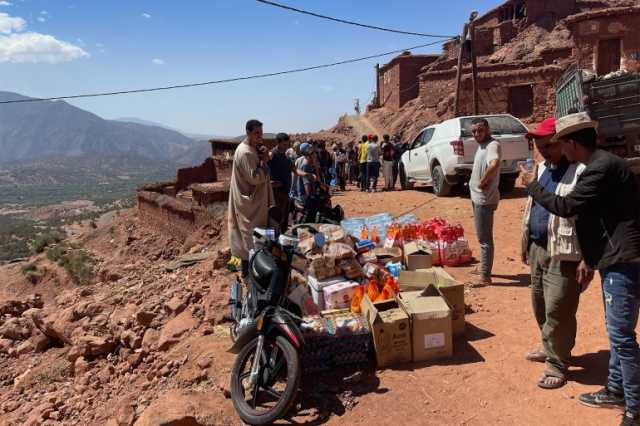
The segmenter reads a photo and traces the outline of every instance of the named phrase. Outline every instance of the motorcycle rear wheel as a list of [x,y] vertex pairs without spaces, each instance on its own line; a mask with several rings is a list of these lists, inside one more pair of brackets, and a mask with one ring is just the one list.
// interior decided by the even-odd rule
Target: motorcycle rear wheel
[[[242,420],[249,425],[265,425],[283,417],[289,410],[295,401],[301,378],[301,372],[299,356],[298,352],[288,340],[281,336],[274,338],[266,338],[260,357],[260,367],[258,381],[254,387],[249,382],[251,367],[254,361],[258,337],[245,346],[237,356],[232,370],[230,392],[235,409]],[[268,404],[266,408],[262,409],[263,404]]]

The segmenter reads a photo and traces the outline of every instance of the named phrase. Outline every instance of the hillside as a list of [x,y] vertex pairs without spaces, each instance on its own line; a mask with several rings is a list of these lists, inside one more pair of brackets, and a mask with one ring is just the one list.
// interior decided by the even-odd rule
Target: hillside
[[[194,140],[176,131],[167,128],[136,123],[107,120],[62,101],[45,101],[1,105],[0,113],[0,163],[53,158],[71,158],[87,156],[133,156],[156,161],[171,161],[188,154],[195,145]],[[12,92],[0,92],[0,101],[29,99],[26,97]]]

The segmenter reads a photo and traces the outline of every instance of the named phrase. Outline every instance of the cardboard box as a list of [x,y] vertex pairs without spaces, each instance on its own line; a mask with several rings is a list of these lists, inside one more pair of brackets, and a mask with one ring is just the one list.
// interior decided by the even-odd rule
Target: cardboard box
[[464,285],[458,282],[442,268],[438,267],[414,271],[401,271],[399,275],[399,286],[402,291],[418,291],[427,288],[431,285],[436,286],[439,293],[451,307],[453,311],[453,330],[454,336],[464,334],[465,326],[465,310]]
[[402,261],[402,250],[397,247],[387,248],[379,247],[372,250],[375,255],[379,264],[384,265],[388,262],[398,262]]
[[392,300],[374,303],[365,295],[361,305],[363,316],[367,321],[371,329],[378,367],[382,368],[399,364],[411,362],[411,343],[410,324],[408,316],[399,306],[397,300]]
[[313,276],[308,276],[307,279],[308,284],[311,291],[312,299],[320,311],[325,310],[324,288],[347,280],[343,277],[337,277],[321,280]]
[[452,311],[442,296],[427,295],[428,290],[419,291],[402,293],[398,294],[398,302],[410,319],[412,339],[412,360],[415,362],[452,357],[453,351]]
[[404,245],[404,249],[405,265],[407,270],[412,271],[431,268],[433,266],[432,259],[432,254],[430,249],[422,246],[415,242],[411,242]]

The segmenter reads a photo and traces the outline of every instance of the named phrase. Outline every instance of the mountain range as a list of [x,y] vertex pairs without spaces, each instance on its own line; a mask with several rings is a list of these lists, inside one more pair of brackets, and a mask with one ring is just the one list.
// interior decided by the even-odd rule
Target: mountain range
[[[75,159],[108,157],[113,159],[118,157],[174,164],[191,164],[200,163],[211,151],[205,140],[198,141],[170,128],[130,119],[126,121],[104,119],[94,114],[76,107],[64,101],[42,101],[7,104],[0,105],[0,164],[20,163],[53,159]],[[0,101],[13,100],[26,100],[31,98],[18,94],[9,92],[0,92]]]

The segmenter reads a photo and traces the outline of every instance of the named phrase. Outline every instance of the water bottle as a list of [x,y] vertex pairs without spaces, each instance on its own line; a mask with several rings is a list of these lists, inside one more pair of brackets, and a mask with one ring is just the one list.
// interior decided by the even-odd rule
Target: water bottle
[[526,161],[526,166],[525,166],[529,171],[533,171],[534,167],[534,160],[532,158],[528,158]]

